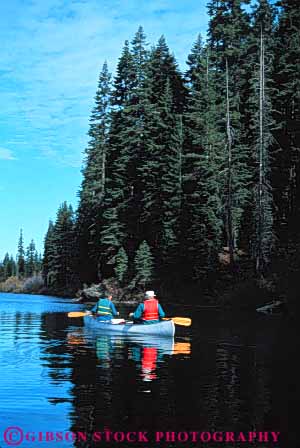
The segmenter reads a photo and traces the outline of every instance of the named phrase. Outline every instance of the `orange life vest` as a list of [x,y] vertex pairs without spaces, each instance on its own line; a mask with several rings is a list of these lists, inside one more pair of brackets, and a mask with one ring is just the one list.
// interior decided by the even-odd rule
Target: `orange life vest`
[[142,319],[147,321],[150,320],[157,320],[159,319],[158,306],[158,302],[156,299],[152,298],[144,301],[144,310],[143,314]]

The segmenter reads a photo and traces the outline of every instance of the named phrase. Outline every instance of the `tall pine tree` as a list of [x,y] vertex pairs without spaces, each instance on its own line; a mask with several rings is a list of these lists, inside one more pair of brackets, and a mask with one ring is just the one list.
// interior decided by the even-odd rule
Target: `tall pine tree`
[[17,262],[17,274],[19,278],[23,278],[25,274],[25,253],[24,246],[23,233],[21,228],[18,243]]
[[32,239],[28,247],[27,248],[26,252],[25,269],[25,273],[26,277],[30,277],[34,275],[36,273],[35,268],[36,270],[35,256],[36,258],[36,249],[34,241]]
[[249,4],[250,0],[212,0],[208,5],[208,11],[210,18],[208,36],[208,40],[211,63],[211,67],[215,74],[216,102],[219,113],[216,122],[219,132],[223,132],[223,161],[219,172],[223,174],[223,182],[220,178],[220,185],[223,192],[222,202],[224,227],[226,232],[226,241],[230,256],[230,264],[233,265],[235,249],[239,246],[242,232],[241,225],[242,219],[249,203],[249,188],[251,176],[251,169],[250,165],[251,155],[246,139],[245,126],[247,126],[242,98],[246,87],[246,69],[247,39],[250,28],[250,15],[245,11],[244,6]]
[[130,157],[127,147],[123,143],[122,137],[124,130],[123,112],[126,104],[129,104],[132,96],[132,90],[135,83],[133,57],[130,51],[129,42],[126,41],[117,67],[115,79],[113,85],[113,92],[112,101],[113,109],[111,113],[111,123],[109,135],[109,150],[107,160],[107,164],[108,168],[106,180],[106,188],[104,200],[104,205],[103,222],[100,235],[100,242],[101,260],[100,258],[101,271],[105,276],[113,275],[113,266],[115,262],[115,256],[120,247],[123,245],[125,236],[124,225],[121,221],[120,216],[126,208],[126,199],[131,191],[131,187],[127,180]]
[[85,165],[83,171],[83,181],[79,195],[80,199],[77,215],[77,234],[78,258],[86,261],[78,265],[80,276],[83,281],[89,281],[96,280],[99,275],[100,243],[100,235],[102,222],[103,204],[105,193],[107,166],[108,138],[110,123],[111,93],[111,76],[108,70],[107,63],[105,62],[99,77],[98,87],[95,98],[95,105],[91,113],[89,134],[90,138],[89,144],[86,150],[86,154]]
[[54,242],[54,225],[52,221],[50,219],[48,227],[44,240],[44,250],[42,264],[42,275],[46,286],[50,286],[51,284],[51,274],[50,276],[51,268],[51,260],[53,259],[54,249],[55,251]]
[[185,268],[189,277],[189,271],[195,280],[203,280],[215,272],[217,266],[218,254],[220,250],[223,225],[222,221],[221,184],[220,169],[222,165],[223,135],[217,127],[218,111],[216,101],[215,74],[211,67],[209,48],[203,46],[201,36],[198,37],[187,60],[189,68],[186,74],[186,78],[189,94],[184,120],[185,124],[184,209],[182,223],[184,227],[183,252],[185,256]]

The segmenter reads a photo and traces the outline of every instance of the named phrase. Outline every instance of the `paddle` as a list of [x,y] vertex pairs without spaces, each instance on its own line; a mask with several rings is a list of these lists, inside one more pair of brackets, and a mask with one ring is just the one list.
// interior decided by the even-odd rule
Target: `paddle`
[[84,312],[79,311],[77,312],[70,312],[68,313],[68,317],[72,317],[70,318],[77,317],[82,317],[88,314],[85,310]]
[[[178,317],[174,317],[172,318],[165,318],[162,320],[171,320],[177,325],[186,326],[190,326],[192,321],[191,320],[190,318]],[[68,314],[68,317],[73,318],[79,317],[83,317],[88,314],[90,314],[85,311],[77,311],[73,312],[69,312]]]
[[170,318],[165,318],[162,320],[172,320],[176,325],[187,326],[191,326],[192,320],[190,318],[178,317],[174,317]]

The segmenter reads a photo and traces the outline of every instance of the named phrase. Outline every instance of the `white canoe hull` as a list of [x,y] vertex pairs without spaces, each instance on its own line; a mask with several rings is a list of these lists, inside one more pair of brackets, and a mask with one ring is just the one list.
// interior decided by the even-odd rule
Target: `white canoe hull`
[[96,318],[90,315],[86,315],[88,316],[84,316],[84,324],[88,327],[98,331],[102,333],[107,333],[127,335],[149,335],[161,337],[173,337],[175,333],[175,323],[171,320],[167,320],[152,324],[135,324],[131,323],[119,324],[114,324],[107,322],[101,322]]

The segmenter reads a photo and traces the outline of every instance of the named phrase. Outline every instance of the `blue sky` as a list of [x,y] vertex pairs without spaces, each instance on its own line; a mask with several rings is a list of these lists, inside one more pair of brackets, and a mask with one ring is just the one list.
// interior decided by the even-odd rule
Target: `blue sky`
[[143,26],[150,45],[155,43],[163,33],[171,50],[175,55],[181,68],[185,69],[185,60],[198,33],[205,34],[207,25],[206,0],[11,0],[0,2],[0,38],[1,42],[0,85],[1,108],[0,113],[0,260],[7,251],[15,256],[19,232],[22,227],[26,246],[32,237],[41,251],[49,219],[54,219],[58,207],[65,199],[76,208],[78,191],[81,181],[81,167],[84,149],[87,142],[88,121],[96,89],[99,72],[106,59],[113,73],[125,39],[131,40],[139,25]]

